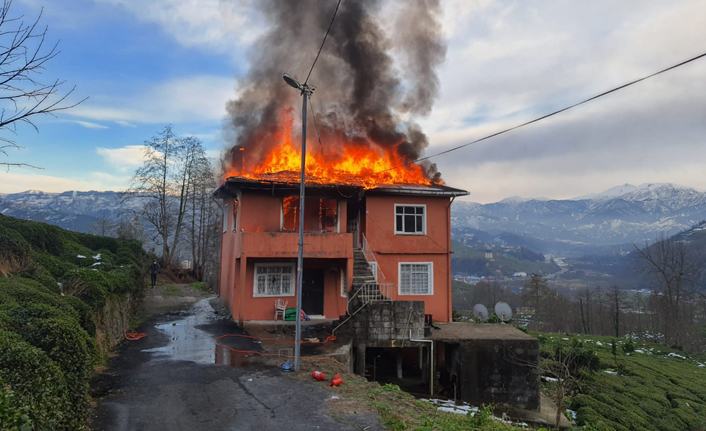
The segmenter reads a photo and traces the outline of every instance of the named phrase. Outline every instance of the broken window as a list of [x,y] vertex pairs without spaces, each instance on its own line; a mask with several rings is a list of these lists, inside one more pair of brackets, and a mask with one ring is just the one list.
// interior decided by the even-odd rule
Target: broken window
[[320,230],[325,232],[328,231],[336,231],[338,222],[337,217],[337,201],[334,199],[320,199],[319,201],[320,213],[319,211]]
[[299,223],[299,196],[289,196],[283,198],[283,217],[282,230],[297,230]]
[[[304,230],[311,232],[317,231],[324,232],[335,232],[338,228],[338,222],[337,211],[338,203],[336,199],[307,198],[306,202],[304,220]],[[301,215],[300,200],[298,196],[291,196],[283,198],[282,217],[282,230],[287,231],[297,231],[299,228],[299,218]]]

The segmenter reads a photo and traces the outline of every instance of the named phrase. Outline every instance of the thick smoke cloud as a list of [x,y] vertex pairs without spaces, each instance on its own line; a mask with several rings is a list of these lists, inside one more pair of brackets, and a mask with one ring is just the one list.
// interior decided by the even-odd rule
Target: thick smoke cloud
[[[404,160],[413,160],[420,157],[429,143],[427,137],[413,117],[430,114],[432,105],[439,93],[439,81],[434,68],[444,61],[446,49],[441,30],[441,8],[439,0],[418,0],[383,9],[381,0],[343,0],[321,56],[309,80],[317,89],[312,98],[321,137],[326,147],[326,157],[334,160],[341,155],[343,146],[375,147],[394,152]],[[298,113],[301,105],[300,95],[282,81],[282,73],[286,72],[303,82],[329,24],[335,3],[316,0],[264,0],[257,2],[271,29],[252,47],[250,68],[246,77],[239,82],[238,98],[228,103],[229,120],[227,125],[234,138],[234,150],[244,149],[247,155],[247,164],[256,163],[279,141],[277,135],[281,131],[282,113],[292,109]],[[439,175],[432,163],[424,166],[430,179],[438,179]]]

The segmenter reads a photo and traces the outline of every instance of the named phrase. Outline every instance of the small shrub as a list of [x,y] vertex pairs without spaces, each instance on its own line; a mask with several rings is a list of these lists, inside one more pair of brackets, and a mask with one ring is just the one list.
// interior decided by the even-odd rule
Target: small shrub
[[14,410],[26,411],[37,430],[61,430],[78,429],[80,421],[76,419],[72,420],[67,414],[71,409],[65,378],[58,366],[49,358],[45,352],[23,341],[22,337],[16,334],[0,330],[0,382],[4,388],[9,387],[14,393],[12,398],[4,400],[11,405]]
[[11,387],[3,384],[0,379],[0,429],[7,431],[31,431],[34,429],[33,424],[28,415],[29,408],[26,406],[18,406],[15,394]]

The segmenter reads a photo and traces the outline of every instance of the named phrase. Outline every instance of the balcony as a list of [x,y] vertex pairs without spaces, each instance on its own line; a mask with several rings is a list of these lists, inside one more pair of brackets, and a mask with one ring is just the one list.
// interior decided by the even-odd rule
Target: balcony
[[[243,255],[250,257],[296,258],[298,254],[298,232],[238,232],[235,238],[235,254],[237,258]],[[304,258],[353,258],[353,233],[308,233],[304,232]]]

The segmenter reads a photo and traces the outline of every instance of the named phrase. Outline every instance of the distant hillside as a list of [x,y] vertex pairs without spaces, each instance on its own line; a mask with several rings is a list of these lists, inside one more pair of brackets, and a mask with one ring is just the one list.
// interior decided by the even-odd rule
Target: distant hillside
[[[113,191],[90,191],[86,192],[72,191],[60,193],[47,193],[33,190],[19,193],[0,195],[0,214],[20,219],[43,222],[74,231],[88,233],[91,225],[97,218],[104,217],[106,214],[116,218],[121,206],[118,193]],[[131,208],[139,204],[138,202],[129,202],[127,206]]]
[[[507,233],[516,235],[534,243],[531,249],[544,252],[564,252],[588,247],[616,246],[653,239],[660,232],[672,234],[688,228],[706,218],[706,194],[687,187],[664,183],[635,186],[627,184],[600,193],[569,200],[548,200],[515,198],[484,205],[468,202],[457,202],[452,205],[452,224],[456,235],[463,229],[475,229],[494,236]],[[589,250],[590,254],[597,250]]]
[[508,277],[517,272],[548,274],[561,270],[555,263],[546,263],[543,255],[522,247],[511,247],[487,249],[491,253],[487,256],[485,246],[465,245],[457,241],[452,241],[452,272],[471,275],[484,276],[501,276]]

